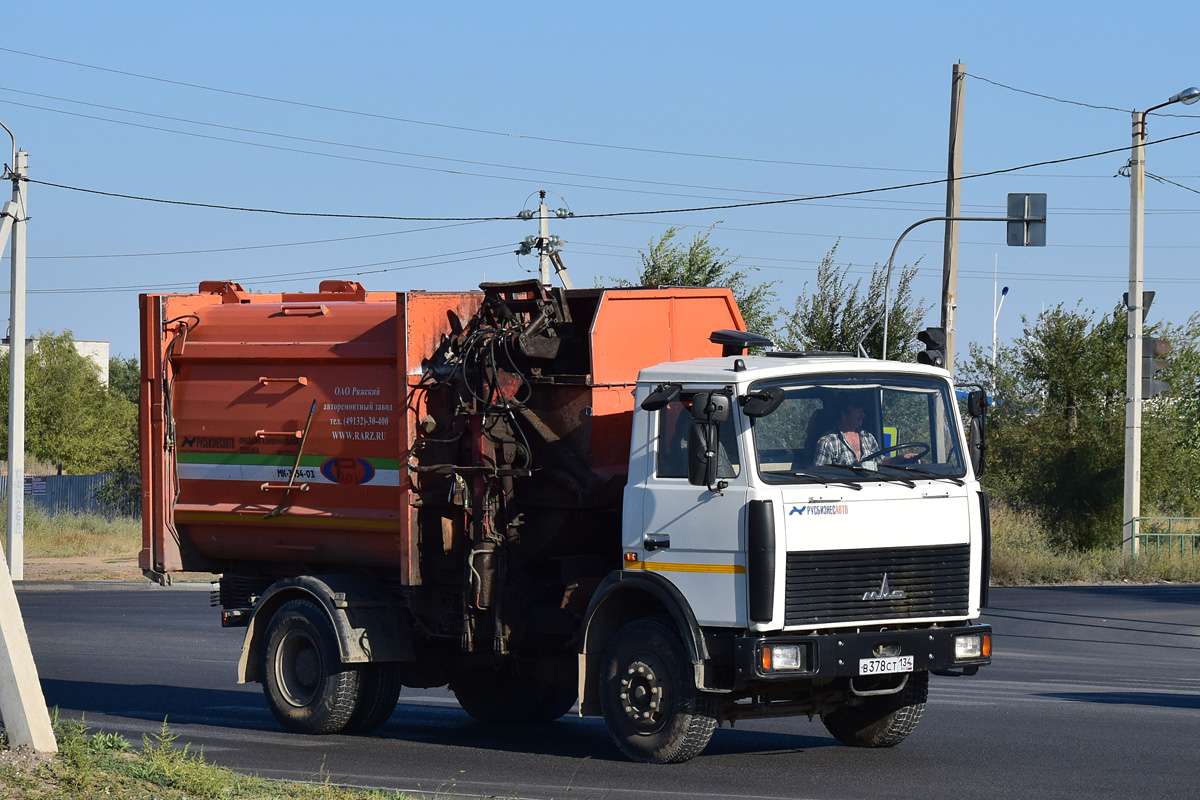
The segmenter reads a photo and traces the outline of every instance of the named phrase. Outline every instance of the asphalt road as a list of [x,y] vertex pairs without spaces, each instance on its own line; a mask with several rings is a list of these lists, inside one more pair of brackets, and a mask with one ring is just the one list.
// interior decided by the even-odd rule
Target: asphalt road
[[137,742],[167,719],[171,728],[217,764],[267,777],[318,779],[426,793],[436,797],[609,798],[648,800],[691,798],[854,798],[914,800],[945,798],[1194,798],[1200,795],[1200,586],[1055,587],[993,590],[986,620],[995,626],[994,665],[969,678],[933,678],[929,705],[916,732],[895,749],[863,750],[838,746],[817,720],[797,719],[748,722],[721,728],[703,755],[683,765],[647,766],[623,761],[598,720],[570,717],[540,728],[492,728],[475,723],[441,690],[407,690],[387,726],[369,736],[307,737],[280,732],[257,686],[233,683],[242,630],[222,630],[206,593],[173,589],[48,590],[26,585],[18,593],[47,700],[69,718],[85,717],[94,730],[116,731]]

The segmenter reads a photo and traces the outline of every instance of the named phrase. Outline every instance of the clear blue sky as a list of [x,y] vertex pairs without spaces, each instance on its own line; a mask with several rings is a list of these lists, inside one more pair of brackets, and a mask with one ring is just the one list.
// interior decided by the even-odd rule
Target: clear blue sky
[[[0,55],[0,117],[30,154],[31,178],[81,188],[172,200],[285,210],[420,217],[506,216],[535,206],[538,189],[579,215],[717,205],[862,190],[944,178],[952,64],[967,64],[963,169],[982,172],[1129,146],[1131,109],[1151,106],[1200,81],[1192,8],[1181,3],[1039,3],[399,3],[217,2],[41,2],[10,8]],[[481,281],[523,278],[538,265],[511,253],[537,222],[506,221],[466,224],[287,217],[156,204],[35,185],[30,188],[29,331],[71,329],[77,338],[111,340],[114,354],[137,355],[137,293],[168,288],[193,291],[201,279],[235,279],[256,290],[313,290],[322,277],[354,278],[375,290],[470,289]],[[965,223],[961,229],[959,346],[991,340],[994,268],[1010,291],[998,323],[1002,343],[1021,334],[1021,319],[1059,302],[1107,313],[1127,289],[1129,181],[1115,176],[1128,154],[1113,154],[964,182],[964,214],[1001,215],[1007,192],[1047,192],[1049,200],[1048,248],[1005,248],[1002,223]],[[814,278],[817,261],[840,239],[837,260],[863,270],[886,259],[896,238],[912,221],[944,213],[945,187],[934,185],[847,198],[738,209],[552,222],[552,231],[569,241],[562,255],[576,286],[637,274],[639,250],[673,224],[697,232],[721,220],[711,238],[762,280],[779,280],[780,305],[788,307]],[[1200,301],[1200,141],[1199,135],[1148,148],[1147,169],[1193,189],[1147,181],[1146,287],[1159,293],[1149,321],[1183,322]],[[915,292],[933,305],[940,294],[942,226],[933,223],[909,236],[897,260],[922,264]],[[1150,141],[1200,130],[1200,106],[1174,106],[1177,117],[1151,117]],[[983,78],[1042,95],[1119,110],[1089,108],[1001,88]]]

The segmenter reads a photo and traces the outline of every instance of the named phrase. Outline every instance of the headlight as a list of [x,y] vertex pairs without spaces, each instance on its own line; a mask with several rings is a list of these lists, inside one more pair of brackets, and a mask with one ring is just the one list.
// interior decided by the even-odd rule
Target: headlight
[[974,633],[956,636],[954,640],[955,648],[955,660],[969,660],[990,657],[990,635]]
[[802,646],[797,644],[764,645],[761,652],[761,664],[763,672],[797,671],[805,669],[804,658],[804,652]]

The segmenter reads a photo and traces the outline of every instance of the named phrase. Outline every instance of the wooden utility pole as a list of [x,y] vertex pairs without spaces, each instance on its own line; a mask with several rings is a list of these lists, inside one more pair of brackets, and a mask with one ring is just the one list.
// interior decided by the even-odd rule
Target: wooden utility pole
[[[961,197],[963,116],[965,92],[965,64],[960,62],[953,65],[951,105],[950,112],[946,218],[960,217]],[[940,324],[946,334],[946,367],[953,375],[956,351],[957,274],[958,270],[958,221],[950,219],[946,222],[943,266],[942,297]]]

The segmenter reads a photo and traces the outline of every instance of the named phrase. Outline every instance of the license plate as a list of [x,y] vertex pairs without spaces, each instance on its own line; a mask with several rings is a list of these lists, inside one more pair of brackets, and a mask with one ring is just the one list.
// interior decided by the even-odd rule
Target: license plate
[[890,657],[863,659],[859,660],[859,675],[874,675],[912,672],[914,668],[914,656],[899,656],[897,657]]

